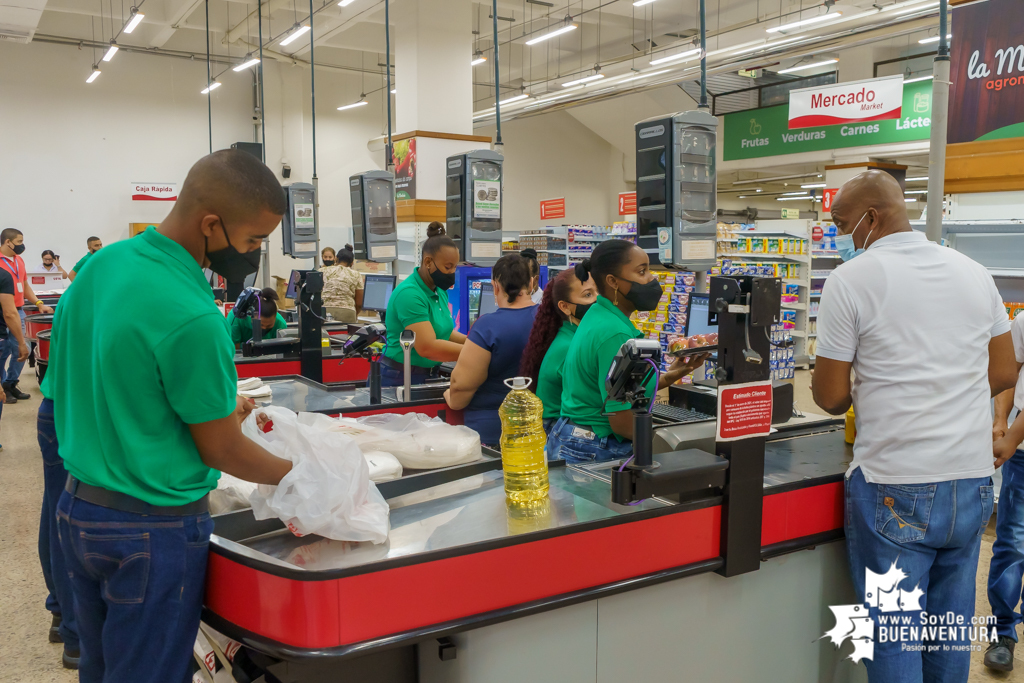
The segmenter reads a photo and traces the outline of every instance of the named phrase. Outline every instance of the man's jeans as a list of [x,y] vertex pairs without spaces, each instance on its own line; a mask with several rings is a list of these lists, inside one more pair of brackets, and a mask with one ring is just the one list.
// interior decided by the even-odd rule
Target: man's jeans
[[585,427],[579,427],[567,418],[563,417],[558,419],[548,433],[547,460],[564,460],[570,463],[587,463],[630,458],[633,449],[631,441],[619,442],[614,436],[598,437]]
[[[18,343],[14,334],[8,331],[6,339],[0,340],[0,380],[5,384],[12,383],[16,383],[19,379],[26,361],[18,361]],[[24,321],[26,316],[23,310],[19,308],[19,312],[22,323],[22,331],[24,335]],[[10,362],[8,366],[8,358]]]
[[997,631],[1000,636],[1008,636],[1017,641],[1016,627],[1022,620],[1021,613],[1016,610],[1022,598],[1022,582],[1024,578],[1024,450],[1017,450],[1015,454],[1001,466],[1002,482],[997,513],[996,534],[989,574],[988,595],[993,614],[997,619]]
[[188,680],[193,646],[199,626],[209,542],[213,526],[209,514],[183,516],[142,515],[101,507],[75,498],[65,491],[59,500],[57,513],[61,544],[72,579],[81,644],[79,683],[143,683]]
[[45,582],[49,592],[46,602],[47,610],[62,617],[59,632],[67,649],[73,651],[80,648],[75,615],[73,590],[60,545],[56,513],[57,503],[63,491],[67,476],[62,459],[58,453],[58,445],[53,416],[53,402],[47,398],[41,402],[37,420],[37,438],[42,455],[44,475],[44,490],[40,520],[38,550]]
[[[954,648],[970,644],[957,630],[955,638],[947,640],[891,640],[883,643],[879,629],[883,619],[910,619],[909,625],[920,626],[921,610],[931,615],[960,614],[968,627],[975,613],[975,585],[981,536],[993,510],[993,490],[991,478],[965,479],[929,484],[900,485],[868,484],[859,467],[846,479],[845,520],[846,541],[853,581],[858,599],[873,605],[880,599],[894,610],[882,612],[872,605],[868,610],[876,625],[873,660],[864,660],[871,681],[910,683],[923,681],[966,682],[970,666],[970,651]],[[906,577],[894,587],[908,593],[917,588],[924,592],[919,601],[921,609],[903,611],[892,601],[904,599],[894,590],[878,589],[879,596],[865,596],[865,569],[883,575],[895,565]],[[903,647],[925,645],[924,651]],[[928,644],[939,646],[929,653]]]

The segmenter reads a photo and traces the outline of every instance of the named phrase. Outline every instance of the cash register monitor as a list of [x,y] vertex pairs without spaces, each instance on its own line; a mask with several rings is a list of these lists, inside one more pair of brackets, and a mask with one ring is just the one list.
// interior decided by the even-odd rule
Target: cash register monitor
[[718,333],[718,325],[711,325],[708,323],[709,307],[709,299],[708,295],[691,294],[688,303],[686,336],[691,336],[699,334]]
[[482,282],[476,318],[479,319],[480,316],[496,311],[498,307],[496,303],[492,282]]
[[363,303],[363,310],[371,310],[379,312],[386,312],[389,299],[394,289],[396,280],[396,276],[392,275],[369,274],[365,276]]
[[286,298],[295,300],[297,297],[297,290],[301,273],[299,270],[292,270],[290,275],[286,293]]

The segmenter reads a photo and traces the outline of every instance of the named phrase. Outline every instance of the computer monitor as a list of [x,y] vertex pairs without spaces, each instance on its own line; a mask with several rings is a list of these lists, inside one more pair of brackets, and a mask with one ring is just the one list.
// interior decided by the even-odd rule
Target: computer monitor
[[498,309],[494,295],[493,282],[481,282],[480,295],[477,310],[477,319],[481,316],[495,311]]
[[687,314],[687,324],[686,335],[691,336],[699,334],[718,333],[718,325],[711,325],[708,323],[709,307],[709,295],[691,294],[689,300]]
[[363,309],[381,312],[386,312],[388,302],[395,286],[396,276],[392,275],[366,274],[365,278],[363,304]]
[[301,271],[292,269],[286,293],[286,299],[297,299],[297,290],[300,278]]

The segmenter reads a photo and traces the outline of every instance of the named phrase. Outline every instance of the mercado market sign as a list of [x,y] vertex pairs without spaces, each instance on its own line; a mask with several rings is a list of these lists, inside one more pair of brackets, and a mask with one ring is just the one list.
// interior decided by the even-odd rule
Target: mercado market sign
[[791,91],[789,95],[789,129],[797,129],[818,126],[827,126],[851,123],[860,123],[901,118],[903,95],[903,75],[883,78],[815,86]]
[[956,35],[951,44],[951,83],[949,109],[948,140],[950,144],[1016,137],[1024,137],[1024,16],[1020,9],[1020,0],[991,0],[954,8]]
[[930,136],[931,114],[931,80],[904,84],[900,118],[862,123],[848,123],[789,130],[789,104],[726,114],[724,118],[724,160],[728,161],[861,146],[928,140]]

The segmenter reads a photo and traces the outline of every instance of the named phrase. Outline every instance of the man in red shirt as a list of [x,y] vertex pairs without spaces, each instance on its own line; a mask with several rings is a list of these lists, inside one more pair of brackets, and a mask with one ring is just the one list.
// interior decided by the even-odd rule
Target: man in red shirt
[[[40,313],[53,314],[53,309],[42,302],[36,295],[29,284],[27,277],[27,269],[21,255],[25,250],[23,232],[13,228],[6,228],[0,234],[0,266],[11,275],[15,285],[14,300],[24,327],[25,314],[23,308],[26,299],[31,303],[37,306]],[[7,396],[6,403],[13,403],[20,399],[29,399],[30,395],[19,390],[17,386],[25,361],[18,361],[17,342],[12,334],[5,340],[0,342],[0,373],[2,373],[2,386]]]

